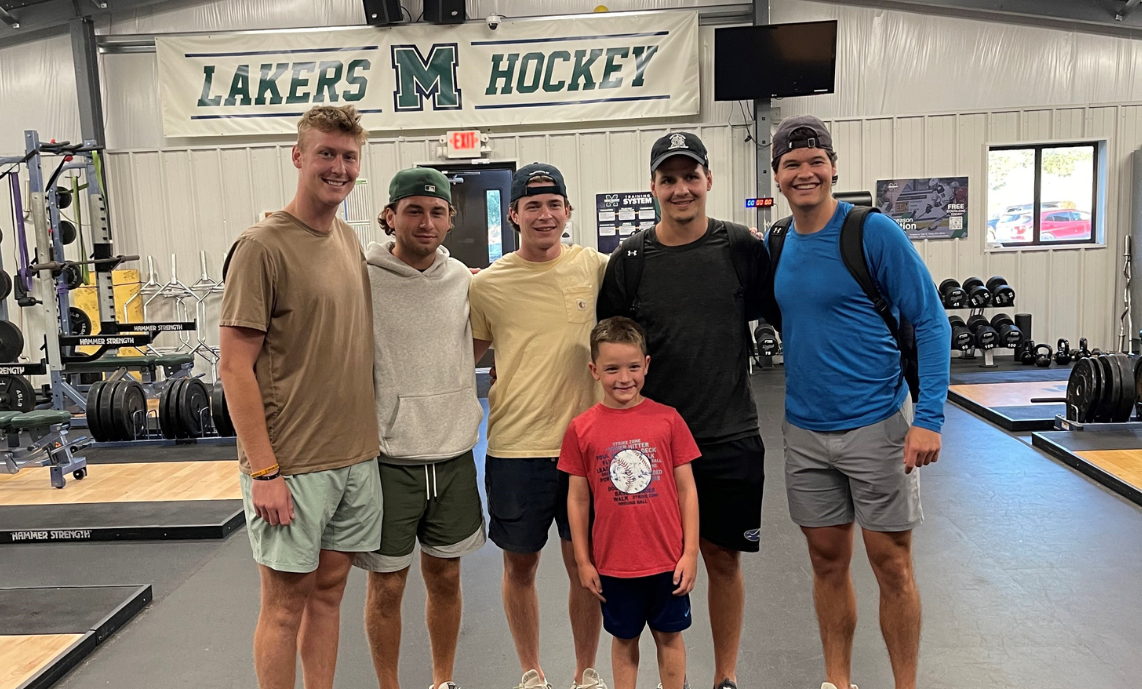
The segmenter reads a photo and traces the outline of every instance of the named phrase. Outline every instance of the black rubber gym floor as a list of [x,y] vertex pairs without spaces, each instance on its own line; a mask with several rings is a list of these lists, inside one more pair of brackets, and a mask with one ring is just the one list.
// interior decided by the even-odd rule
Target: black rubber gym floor
[[1055,366],[1049,368],[1027,367],[987,370],[980,369],[972,370],[966,370],[953,368],[950,378],[950,385],[967,385],[1028,382],[1066,381],[1069,377],[1071,366]]
[[134,447],[101,447],[89,448],[84,454],[89,464],[113,464],[200,461],[233,461],[237,459],[237,450],[235,444],[186,443],[188,444],[164,445],[157,444]]
[[44,689],[55,683],[151,602],[153,595],[150,585],[138,586],[91,586],[67,587],[0,588],[0,635],[6,639],[0,650],[0,679],[22,689]]
[[[919,684],[926,689],[1010,689],[1015,687],[1133,689],[1142,673],[1142,655],[1137,651],[1142,610],[1142,510],[1018,438],[953,405],[947,405],[941,461],[920,471],[925,522],[915,531],[913,551],[924,608]],[[258,573],[244,532],[222,541],[50,544],[33,548],[0,547],[0,580],[9,585],[154,582],[155,604],[57,685],[55,689],[256,687],[250,649],[259,606]],[[803,536],[788,517],[781,432],[784,380],[779,371],[763,371],[752,378],[766,451],[761,553],[742,557],[746,588],[746,609],[738,676],[742,689],[784,689],[820,686],[825,674],[813,608],[811,570]],[[500,599],[503,553],[491,543],[463,561],[464,612],[456,664],[456,682],[468,688],[504,689],[519,683],[519,670]],[[555,687],[568,687],[575,665],[566,607],[568,583],[553,532],[538,569],[543,669]],[[852,573],[859,611],[853,657],[854,681],[861,687],[893,687],[891,670],[877,622],[877,585],[858,536]],[[362,620],[367,577],[354,569],[344,597],[336,689],[377,686]],[[401,685],[414,689],[431,683],[429,642],[423,619],[426,594],[415,562],[403,603],[404,629],[400,675]],[[686,633],[689,683],[696,689],[712,687],[713,661],[706,597],[709,583],[701,566],[692,600],[694,624]],[[658,682],[652,641],[644,636],[638,689],[653,689]],[[601,676],[611,684],[609,637],[603,633],[597,663]],[[482,473],[484,449],[479,445],[474,455]]]
[[241,500],[193,500],[114,503],[94,503],[55,505],[17,505],[0,507],[0,543],[38,543],[72,541],[223,539],[245,523]]

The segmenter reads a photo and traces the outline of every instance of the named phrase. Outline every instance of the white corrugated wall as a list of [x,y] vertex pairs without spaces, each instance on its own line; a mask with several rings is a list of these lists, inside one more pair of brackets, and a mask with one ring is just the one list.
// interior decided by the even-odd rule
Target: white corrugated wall
[[[983,228],[984,144],[1104,136],[1111,145],[1107,248],[987,253],[979,232],[964,241],[928,241],[918,245],[936,278],[1004,273],[1020,293],[1017,310],[1034,313],[1037,341],[1087,334],[1093,345],[1109,346],[1117,337],[1119,243],[1131,216],[1129,153],[1142,143],[1136,105],[1089,105],[1142,100],[1142,42],[1097,35],[799,0],[773,0],[772,20],[782,22],[837,18],[841,23],[836,94],[774,102],[782,115],[812,112],[831,121],[841,153],[841,189],[870,189],[880,177],[968,175],[972,178],[971,228]],[[180,278],[189,283],[198,278],[197,251],[205,249],[215,276],[227,245],[260,211],[281,206],[290,197],[294,179],[286,140],[169,140],[162,137],[154,54],[101,55],[109,146],[113,221],[121,251],[155,255],[162,281],[168,278],[171,252],[180,258]],[[742,200],[752,192],[754,149],[740,108],[709,99],[711,29],[703,29],[703,107],[700,119],[663,121],[650,125],[491,132],[494,159],[547,159],[565,169],[573,193],[575,239],[592,244],[594,193],[646,188],[646,152],[655,136],[668,129],[698,128],[712,150],[715,180],[710,213],[746,221]],[[23,127],[38,127],[48,138],[79,138],[69,38],[62,36],[1,51],[0,112],[6,113],[0,139],[5,154],[19,152]],[[117,15],[99,31],[119,33],[268,28],[361,23],[359,0],[215,0],[171,11],[155,7]],[[433,159],[430,135],[374,138],[365,164],[373,210],[379,207],[390,174],[401,167]],[[470,17],[496,11],[509,17],[590,10],[596,1],[469,0]],[[717,3],[625,0],[606,4],[616,10]],[[5,257],[11,258],[9,232],[5,231]],[[418,15],[420,2],[404,3]]]

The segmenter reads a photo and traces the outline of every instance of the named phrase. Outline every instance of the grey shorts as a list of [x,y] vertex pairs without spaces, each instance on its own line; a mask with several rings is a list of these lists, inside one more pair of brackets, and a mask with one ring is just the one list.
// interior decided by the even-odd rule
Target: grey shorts
[[911,426],[911,401],[907,400],[902,409],[884,421],[848,431],[816,432],[783,423],[786,463],[786,487],[791,519],[802,527],[825,527],[851,523],[855,519],[862,528],[872,531],[891,532],[911,530],[922,522],[918,471],[904,473],[904,440]]

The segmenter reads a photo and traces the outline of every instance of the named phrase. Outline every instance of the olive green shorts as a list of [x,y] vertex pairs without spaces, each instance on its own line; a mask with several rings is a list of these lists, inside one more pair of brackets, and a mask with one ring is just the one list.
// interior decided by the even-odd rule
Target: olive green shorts
[[251,498],[253,480],[246,474],[241,474],[241,487],[246,522],[255,562],[280,572],[307,573],[317,570],[321,550],[356,553],[374,550],[381,537],[382,517],[382,494],[376,458],[349,467],[283,477],[290,490],[294,506],[294,520],[287,526],[273,526],[256,515]]
[[418,540],[422,551],[431,556],[444,559],[460,558],[478,550],[486,542],[485,527],[473,453],[469,451],[457,458],[427,465],[399,465],[379,463],[379,472],[385,505],[380,545],[375,551],[357,555],[354,564],[360,568],[376,572],[389,573],[403,570],[411,565]]

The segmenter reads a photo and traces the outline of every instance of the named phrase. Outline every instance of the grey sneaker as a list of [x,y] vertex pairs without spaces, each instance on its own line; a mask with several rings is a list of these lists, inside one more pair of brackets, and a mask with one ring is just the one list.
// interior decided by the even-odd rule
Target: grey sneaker
[[[822,689],[838,689],[834,684],[827,682],[823,682],[821,688]],[[850,689],[858,689],[857,685],[850,683]]]
[[528,671],[522,676],[521,683],[514,688],[516,689],[553,689],[551,685],[541,678],[537,670],[532,669]]
[[[683,689],[690,689],[690,685],[688,684],[688,680],[684,680],[684,684]],[[663,689],[663,686],[661,682],[657,685],[657,689]]]
[[429,689],[461,689],[457,684],[451,681],[446,681],[437,686],[430,686]]
[[608,689],[608,687],[598,674],[596,670],[592,668],[586,668],[582,675],[582,681],[578,684],[573,681],[571,689]]

